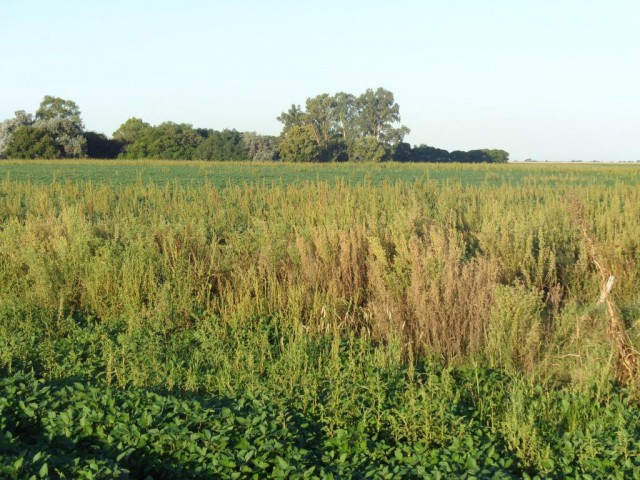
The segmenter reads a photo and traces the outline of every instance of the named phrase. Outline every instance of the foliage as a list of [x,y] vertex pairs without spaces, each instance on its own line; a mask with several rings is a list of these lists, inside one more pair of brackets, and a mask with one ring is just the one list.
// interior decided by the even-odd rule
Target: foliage
[[394,148],[393,155],[393,159],[400,162],[419,162],[442,163],[452,162],[465,163],[507,163],[509,155],[506,151],[493,149],[472,150],[467,152],[461,151],[448,152],[447,150],[437,148],[425,145],[421,145],[413,147],[404,143],[400,143]]
[[200,143],[198,147],[193,153],[192,157],[185,157],[199,160],[220,161],[247,160],[248,154],[243,139],[243,135],[236,130],[226,129],[220,132],[215,131],[208,132],[208,136]]
[[379,162],[383,160],[386,154],[384,147],[373,137],[366,137],[353,140],[349,149],[349,156],[352,161],[357,162]]
[[237,185],[261,183],[268,185],[296,185],[312,181],[322,181],[333,187],[338,184],[354,185],[365,182],[375,185],[400,182],[414,183],[419,180],[428,180],[438,184],[457,183],[465,187],[482,186],[496,188],[505,185],[524,187],[536,183],[555,188],[581,187],[590,186],[594,188],[609,189],[617,184],[636,185],[640,180],[640,170],[633,165],[586,164],[581,166],[564,164],[512,164],[508,165],[441,163],[402,163],[398,162],[366,163],[338,163],[224,162],[127,160],[107,161],[84,159],[80,160],[41,160],[26,162],[18,160],[3,160],[0,178],[48,184],[54,181],[75,183],[85,181],[113,186],[124,186],[138,183],[177,184],[184,187],[205,185],[223,188],[230,183]]
[[[128,182],[70,181],[64,175],[48,183],[3,178],[0,187],[0,476],[8,478],[225,478],[425,478],[589,478],[632,478],[640,472],[638,385],[618,386],[612,375],[614,357],[604,310],[594,306],[601,279],[589,256],[597,247],[600,261],[616,274],[615,303],[637,349],[640,209],[639,173],[634,166],[448,165],[258,165],[157,162],[84,162],[86,168],[106,165],[111,176],[126,166],[137,167]],[[587,243],[567,204],[579,200],[593,231],[592,245]],[[53,168],[69,174],[80,162],[7,162],[6,167]],[[219,184],[170,176],[180,170],[224,172]],[[136,173],[145,166],[165,176],[155,183]],[[263,167],[280,173],[271,185],[256,174]],[[256,177],[230,177],[242,168]],[[321,172],[341,179],[313,180]]]
[[[502,150],[473,150],[469,152],[449,152],[424,146],[412,148],[403,142],[403,138],[410,130],[404,126],[396,126],[400,121],[399,107],[390,91],[380,88],[374,90],[368,89],[358,97],[344,92],[331,95],[325,93],[306,99],[305,110],[295,104],[277,118],[284,124],[280,138],[248,132],[242,133],[231,128],[220,131],[193,127],[189,124],[168,122],[153,126],[136,117],[129,118],[113,134],[112,139],[95,132],[85,132],[78,105],[73,101],[51,96],[45,96],[34,116],[19,110],[14,118],[0,122],[0,158],[79,158],[87,156],[93,158],[154,159],[224,161],[245,160],[264,161],[281,160],[296,162],[343,162],[351,159],[357,162],[378,162],[384,158],[405,162],[437,162],[452,161],[465,163],[476,162],[507,163],[509,154]],[[29,127],[21,130],[13,148],[14,136],[20,127]]]
[[70,100],[65,100],[57,97],[45,96],[36,112],[34,126],[44,131],[53,139],[56,144],[62,150],[64,158],[76,158],[85,156],[86,152],[86,141],[83,135],[84,127],[80,115],[80,110],[76,103]]
[[483,149],[479,150],[471,150],[467,152],[459,151],[453,151],[450,155],[451,161],[463,163],[507,163],[509,155],[506,151],[493,149]]
[[396,159],[399,161],[422,162],[443,163],[452,161],[450,153],[446,150],[424,145],[420,145],[409,149],[405,149],[405,154]]
[[[290,158],[294,161],[309,161],[309,159],[320,159],[324,161],[344,161],[350,159],[360,162],[365,158],[375,161],[381,160],[378,144],[384,150],[400,142],[409,129],[403,126],[397,128],[392,125],[400,121],[399,108],[391,92],[380,88],[375,91],[369,89],[358,97],[342,92],[332,95],[324,93],[307,99],[304,112],[299,106],[292,105],[290,109],[279,116],[278,120],[283,123],[282,138],[287,154],[283,155],[283,159]],[[314,154],[309,154],[312,140],[316,145]],[[351,158],[354,153],[358,157]]]
[[[243,142],[243,134],[235,130],[228,130],[218,131],[202,129],[194,129],[191,125],[166,122],[154,127],[138,118],[130,118],[113,135],[113,139],[123,144],[123,150],[119,157],[130,159],[151,159],[190,160],[195,159],[200,160],[217,161],[244,160],[248,158],[247,148]],[[258,151],[253,151],[254,155],[267,155],[266,150],[268,143]]]
[[112,136],[114,140],[120,142],[126,146],[135,143],[151,126],[151,125],[136,117],[132,117],[126,121],[114,132]]
[[76,158],[85,156],[86,150],[86,140],[83,134],[83,125],[78,107],[73,101],[45,95],[34,117],[22,111],[18,111],[14,119],[5,120],[0,126],[0,157],[19,158]]
[[14,134],[17,129],[24,126],[29,126],[33,124],[33,116],[23,111],[17,111],[14,118],[8,119],[0,122],[0,158],[4,158],[8,156],[6,151],[12,140]]
[[487,163],[507,163],[509,159],[509,155],[506,151],[498,149],[484,149],[481,151],[491,159]]
[[405,126],[396,126],[400,121],[399,105],[395,101],[393,93],[382,88],[376,90],[368,89],[358,97],[342,92],[332,95],[325,93],[307,99],[304,110],[298,105],[292,105],[288,111],[282,113],[277,118],[283,125],[281,137],[285,152],[282,156],[285,161],[331,161],[380,162],[384,157],[403,162],[423,162],[504,163],[508,162],[508,153],[502,150],[483,149],[466,152],[458,151],[452,152],[424,145],[413,147],[403,142],[404,136],[411,131]]
[[110,139],[105,135],[97,132],[88,131],[83,134],[86,140],[87,150],[87,155],[89,158],[112,159],[116,158],[123,148],[123,144],[116,140]]
[[279,146],[278,137],[265,135],[260,135],[255,132],[246,132],[242,134],[242,141],[244,150],[248,158],[254,161],[271,161],[279,159]]
[[305,126],[294,126],[288,129],[280,141],[279,150],[280,156],[283,161],[292,162],[299,162],[318,161],[320,156],[320,148],[315,137],[315,131],[310,124]]
[[[137,119],[131,119],[122,126],[114,137],[125,142],[124,152],[119,157],[134,159],[142,158],[165,159],[177,160],[182,159],[191,159],[203,139],[194,129],[191,125],[166,122],[154,127],[148,126]],[[128,138],[135,139],[129,143]]]
[[409,128],[403,126],[396,128],[392,126],[400,121],[399,106],[394,99],[393,93],[382,88],[375,89],[377,90],[367,89],[356,101],[356,106],[358,113],[356,122],[359,128],[360,134],[365,137],[373,137],[380,143],[390,145],[394,145],[402,141],[404,135],[410,132]]
[[[335,342],[319,342],[303,346],[286,334],[283,348],[269,327],[278,325],[266,321],[231,332],[239,335],[243,354],[257,354],[259,345],[273,351],[264,380],[243,386],[242,380],[253,376],[247,363],[237,362],[229,393],[189,393],[180,388],[110,385],[100,370],[97,377],[73,355],[65,360],[70,374],[58,379],[45,378],[30,371],[11,373],[0,378],[0,470],[5,478],[20,478],[58,476],[64,478],[364,478],[443,478],[476,476],[482,478],[560,478],[585,476],[631,478],[640,474],[640,442],[636,434],[640,427],[637,405],[626,400],[627,392],[611,386],[605,394],[594,391],[578,392],[564,388],[550,391],[489,369],[445,369],[422,361],[410,367],[362,340]],[[168,365],[195,364],[185,346],[198,349],[233,347],[219,342],[223,337],[200,339],[186,331],[177,333],[165,345]],[[60,336],[53,345],[58,350],[70,346],[72,352],[103,345],[105,337],[88,326],[65,338]],[[150,349],[145,348],[139,357],[142,369],[154,368]],[[288,391],[281,386],[294,374],[296,384]],[[251,346],[264,335],[272,340]]]
[[11,140],[4,152],[9,158],[24,159],[47,158],[53,159],[62,157],[64,153],[62,149],[51,135],[46,131],[33,125],[18,127],[12,134]]

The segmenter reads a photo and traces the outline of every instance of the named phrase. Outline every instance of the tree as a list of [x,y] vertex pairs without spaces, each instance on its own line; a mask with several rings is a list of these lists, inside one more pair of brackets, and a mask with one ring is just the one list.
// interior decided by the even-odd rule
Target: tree
[[22,110],[15,112],[15,117],[0,122],[0,158],[3,158],[7,156],[6,150],[11,142],[14,134],[17,129],[24,126],[29,126],[33,124],[33,116]]
[[[348,159],[346,137],[347,139],[347,131],[353,131],[352,125],[347,125],[347,116],[352,115],[354,109],[349,107],[349,98],[353,107],[353,99],[345,94],[333,96],[324,93],[312,98],[307,98],[305,106],[307,111],[302,111],[299,106],[292,105],[288,112],[282,113],[277,119],[285,124],[281,135],[285,145],[286,155],[291,156],[290,161],[303,161],[299,159],[308,157],[316,161],[344,161]],[[315,141],[317,147],[313,148],[306,144],[309,139],[308,133],[313,134],[309,137]],[[297,141],[302,143],[296,147],[293,143]],[[297,128],[293,135],[288,134]]]
[[283,161],[297,162],[320,161],[320,148],[316,140],[315,131],[311,125],[305,125],[303,126],[293,126],[283,135],[279,148],[281,157]]
[[25,125],[19,127],[13,134],[11,140],[5,150],[6,156],[10,158],[25,159],[46,158],[48,159],[61,158],[64,153],[61,147],[51,135],[45,130],[33,125]]
[[[73,101],[51,96],[45,96],[40,105],[34,117],[22,111],[16,112],[16,117],[5,121],[0,124],[0,156],[15,156],[19,158],[33,158],[38,155],[48,158],[64,157],[69,158],[85,156],[86,150],[86,140],[83,134],[84,126],[82,122],[78,106]],[[31,146],[27,145],[28,140],[35,143]],[[14,137],[20,131],[19,138]]]
[[149,133],[148,131],[152,129],[151,125],[136,117],[132,117],[125,121],[112,135],[113,139],[122,145],[121,151],[117,156],[121,158],[129,158],[134,159],[147,157],[147,144],[149,140],[144,140],[143,137]]
[[303,126],[307,123],[307,118],[306,114],[302,111],[299,105],[297,106],[292,104],[288,111],[281,113],[281,115],[277,117],[277,120],[283,123],[283,128],[282,135],[286,134],[288,131],[294,127],[298,127]]
[[86,140],[87,150],[87,155],[89,158],[110,159],[116,158],[121,153],[123,146],[123,144],[115,140],[107,138],[104,134],[91,131],[83,133]]
[[[343,92],[331,95],[325,93],[307,99],[304,112],[299,106],[292,105],[288,111],[281,114],[277,119],[283,123],[282,140],[285,144],[284,151],[298,159],[309,156],[300,152],[311,151],[311,147],[306,144],[310,133],[317,147],[312,159],[319,161],[343,161],[349,159],[352,152],[358,152],[358,161],[365,157],[379,159],[393,155],[394,147],[400,143],[409,129],[403,126],[394,126],[400,120],[399,108],[391,92],[380,88],[375,91],[369,89],[359,97]],[[376,142],[363,142],[359,140],[372,137]],[[380,157],[377,147],[382,147],[386,152]],[[302,143],[292,150],[294,140]],[[299,128],[293,136],[288,134],[295,128]]]
[[313,128],[316,140],[320,147],[330,142],[336,134],[337,120],[335,98],[325,93],[312,98],[307,99],[306,104],[306,116],[304,118]]
[[278,150],[279,146],[278,138],[274,136],[259,135],[255,132],[246,132],[242,134],[242,142],[248,158],[255,161],[270,161],[279,159],[279,154]]
[[45,96],[36,112],[34,125],[48,133],[49,135],[61,149],[64,157],[71,158],[76,157],[83,157],[86,153],[86,138],[83,136],[84,126],[81,119],[79,108],[75,102],[57,97],[49,96]]
[[193,158],[198,147],[204,140],[203,136],[189,124],[179,124],[172,122],[165,122],[157,126],[152,126],[136,117],[129,119],[116,130],[113,135],[114,139],[124,146],[119,158],[139,159],[143,158],[166,159],[180,159],[189,160]]
[[207,138],[202,141],[194,153],[193,159],[213,161],[223,161],[246,160],[248,155],[243,142],[243,137],[241,133],[234,129],[232,130],[226,129],[222,131],[210,131]]
[[387,152],[383,145],[373,137],[356,138],[350,146],[349,155],[350,160],[357,162],[382,162]]
[[423,144],[412,148],[410,156],[410,161],[417,162],[422,162],[443,163],[452,161],[450,153],[446,150],[432,147]]
[[125,146],[135,142],[145,130],[151,128],[150,124],[145,122],[139,118],[133,117],[123,123],[112,135],[113,139],[121,143]]
[[74,122],[82,131],[83,125],[80,116],[80,112],[79,108],[75,102],[57,97],[49,96],[45,96],[36,112],[35,116],[36,120],[44,121],[57,119],[58,120],[66,120]]
[[357,113],[357,123],[359,127],[361,136],[375,138],[379,143],[389,145],[394,145],[401,142],[406,134],[411,131],[403,125],[397,128],[392,125],[400,121],[399,106],[394,99],[393,93],[382,88],[378,88],[377,90],[367,89],[365,93],[358,97],[356,101]]
[[319,149],[318,156],[318,160],[322,162],[344,162],[349,160],[349,150],[346,142],[339,138],[335,138],[323,144]]
[[410,144],[405,142],[401,142],[394,146],[391,157],[393,161],[400,162],[410,162],[414,161],[413,158],[413,150]]
[[503,150],[499,149],[484,149],[480,151],[482,151],[486,156],[490,158],[492,163],[507,163],[509,159],[509,153]]
[[507,163],[509,155],[505,150],[480,149],[467,151],[469,152],[457,151],[451,152],[450,156],[452,162],[471,163]]
[[[198,147],[203,141],[202,137],[198,135],[190,124],[180,124],[172,122],[165,122],[148,131],[150,141],[147,147],[147,154],[149,158],[180,160],[189,160],[193,158],[194,154]],[[142,137],[146,139],[147,135]]]
[[337,128],[344,142],[348,144],[356,135],[357,112],[356,99],[354,95],[342,92],[338,92],[334,97],[334,106],[335,116],[337,124]]

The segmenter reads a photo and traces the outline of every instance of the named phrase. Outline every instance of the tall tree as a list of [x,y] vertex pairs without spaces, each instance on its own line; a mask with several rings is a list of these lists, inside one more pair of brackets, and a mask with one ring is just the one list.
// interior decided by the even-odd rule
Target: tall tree
[[307,122],[307,115],[304,113],[299,105],[297,106],[292,104],[288,111],[281,113],[281,115],[277,117],[277,120],[283,123],[283,129],[282,133],[283,135],[288,132],[291,128],[295,127],[304,126]]
[[48,134],[62,150],[64,157],[83,157],[86,153],[86,140],[83,135],[84,127],[80,114],[79,108],[75,102],[57,97],[49,96],[45,96],[36,112],[34,125],[48,133]]
[[[394,146],[402,142],[404,135],[410,131],[407,127],[395,125],[400,121],[399,107],[390,91],[380,88],[374,91],[369,89],[359,97],[343,92],[332,95],[324,93],[307,99],[304,110],[294,104],[277,118],[283,123],[281,138],[285,146],[280,148],[284,158],[302,158],[306,155],[290,155],[295,150],[291,143],[297,141],[302,143],[296,147],[299,152],[308,151],[309,133],[316,144],[317,151],[313,158],[322,161],[344,161],[357,152],[358,162],[365,158],[378,160],[392,156],[394,151]],[[385,149],[385,154],[380,157],[378,147]],[[366,138],[372,138],[375,142],[362,142]],[[291,130],[298,127],[294,135],[288,135]]]
[[337,124],[337,128],[344,142],[348,144],[353,139],[356,134],[356,123],[357,115],[356,98],[354,95],[342,92],[338,92],[334,97],[334,104],[335,116]]
[[357,113],[357,122],[362,136],[375,138],[380,144],[394,145],[401,142],[405,134],[410,131],[406,126],[394,127],[394,124],[400,122],[399,105],[395,102],[393,93],[382,88],[376,90],[368,89],[356,99]]
[[335,99],[330,95],[325,93],[306,100],[306,120],[313,128],[317,144],[322,147],[331,141],[335,135],[337,125],[336,108]]

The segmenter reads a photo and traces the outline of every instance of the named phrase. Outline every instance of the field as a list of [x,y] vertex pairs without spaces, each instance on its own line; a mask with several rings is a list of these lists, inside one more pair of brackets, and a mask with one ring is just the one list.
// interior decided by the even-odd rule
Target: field
[[210,185],[220,188],[242,184],[287,185],[310,181],[326,182],[332,185],[341,180],[349,184],[368,182],[374,184],[431,180],[441,183],[460,183],[464,185],[479,185],[500,186],[504,184],[515,185],[538,183],[549,186],[558,185],[593,185],[612,186],[617,183],[637,185],[640,180],[640,170],[637,165],[559,164],[466,165],[454,164],[400,164],[396,163],[366,164],[300,164],[229,162],[124,161],[98,160],[17,161],[5,160],[0,165],[0,179],[47,184],[54,182],[91,182],[95,184],[126,185],[137,182],[186,186]]
[[[0,478],[531,478],[640,478],[640,382],[637,349],[640,345],[640,168],[635,165],[314,165],[168,162],[0,162]],[[597,303],[609,275],[617,279],[610,294]]]

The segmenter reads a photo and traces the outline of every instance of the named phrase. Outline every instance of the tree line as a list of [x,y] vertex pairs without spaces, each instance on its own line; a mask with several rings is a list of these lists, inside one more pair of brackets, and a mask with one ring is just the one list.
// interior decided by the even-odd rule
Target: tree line
[[185,123],[165,122],[155,126],[135,117],[128,119],[109,137],[103,134],[85,130],[78,105],[73,101],[46,95],[34,115],[19,110],[14,117],[0,122],[0,158],[32,159],[39,158],[101,158],[195,160],[210,160],[214,161],[237,160],[311,162],[378,162],[382,161],[423,162],[503,163],[508,161],[508,154],[505,150],[487,149],[451,152],[426,145],[412,146],[404,141],[404,136],[410,132],[409,128],[400,124],[399,106],[390,91],[380,88],[376,90],[368,89],[358,96],[342,92],[332,95],[324,93],[307,99],[304,108],[295,104],[276,118],[284,125],[279,136],[262,135],[255,132],[240,132],[234,129],[217,130],[194,127]]

